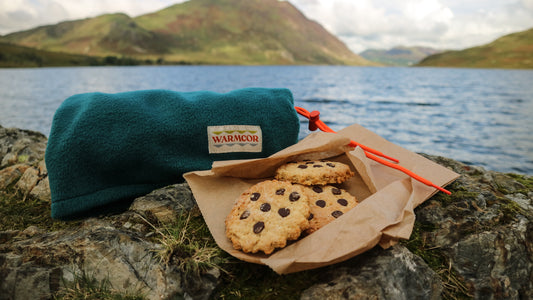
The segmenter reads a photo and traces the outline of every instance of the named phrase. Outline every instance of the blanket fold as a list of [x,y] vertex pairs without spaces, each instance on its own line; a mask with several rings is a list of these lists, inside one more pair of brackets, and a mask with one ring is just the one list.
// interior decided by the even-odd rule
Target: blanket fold
[[158,90],[137,91],[113,94],[97,93],[78,94],[66,99],[55,113],[45,155],[52,196],[52,217],[58,219],[70,219],[82,217],[90,213],[126,204],[133,199],[163,186],[183,181],[182,174],[190,171],[210,169],[213,161],[219,160],[260,158],[265,157],[298,142],[299,120],[295,110],[292,93],[287,89],[248,88],[225,93],[216,93],[207,91],[181,92]]

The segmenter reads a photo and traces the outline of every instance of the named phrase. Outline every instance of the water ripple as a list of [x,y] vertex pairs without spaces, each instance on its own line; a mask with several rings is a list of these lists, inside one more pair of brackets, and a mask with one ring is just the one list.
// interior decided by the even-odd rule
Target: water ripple
[[[160,67],[140,66],[130,67],[0,69],[0,125],[7,127],[11,126],[41,131],[48,136],[54,112],[64,99],[74,94],[97,91],[110,93],[146,89],[166,89],[178,91],[210,90],[217,92],[225,92],[244,87],[287,87],[293,92],[296,106],[301,106],[310,111],[317,110],[321,112],[320,118],[334,130],[339,130],[357,122],[388,140],[412,151],[445,156],[498,171],[533,174],[533,91],[533,70],[502,70],[435,68],[391,68],[312,66],[170,66]],[[301,118],[300,138],[309,134],[307,121]]]

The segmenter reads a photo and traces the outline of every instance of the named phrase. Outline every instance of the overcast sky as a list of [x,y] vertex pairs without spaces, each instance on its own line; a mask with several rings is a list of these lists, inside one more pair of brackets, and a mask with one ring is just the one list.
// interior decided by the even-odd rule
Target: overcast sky
[[[357,53],[370,48],[388,49],[397,45],[416,46],[427,46],[442,49],[461,49],[487,43],[505,34],[525,30],[533,27],[533,0],[290,0],[298,8],[310,19],[317,21],[338,37],[353,51]],[[48,24],[54,24],[64,20],[73,20],[113,12],[123,12],[131,16],[136,16],[161,9],[184,0],[6,0],[0,0],[0,34],[4,34]]]

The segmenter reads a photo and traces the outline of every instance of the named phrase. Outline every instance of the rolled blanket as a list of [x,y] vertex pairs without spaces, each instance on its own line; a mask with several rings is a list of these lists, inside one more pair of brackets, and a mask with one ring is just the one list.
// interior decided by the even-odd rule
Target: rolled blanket
[[52,198],[52,217],[58,219],[74,219],[91,214],[124,209],[136,197],[146,194],[155,189],[171,184],[183,181],[182,174],[189,171],[210,169],[214,160],[263,158],[298,142],[299,120],[295,110],[292,93],[286,89],[247,88],[225,93],[216,93],[207,91],[189,92],[179,92],[164,90],[137,91],[113,94],[97,93],[78,94],[66,99],[55,113],[45,155]]

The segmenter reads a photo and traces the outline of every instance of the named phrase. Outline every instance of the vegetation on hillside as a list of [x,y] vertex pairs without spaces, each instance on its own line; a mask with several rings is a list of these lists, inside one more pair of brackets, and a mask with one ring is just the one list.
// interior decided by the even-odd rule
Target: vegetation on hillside
[[528,30],[507,35],[497,39],[489,44],[458,51],[449,51],[429,56],[421,61],[418,66],[458,67],[485,68],[511,68],[520,69],[533,68],[533,28]]
[[154,59],[146,59],[142,60],[126,56],[116,56],[110,55],[103,57],[72,54],[61,52],[55,52],[42,50],[0,42],[0,68],[46,67],[84,66],[123,66],[146,65],[163,65],[188,64],[187,62],[181,61],[174,62],[166,61],[162,58]]

